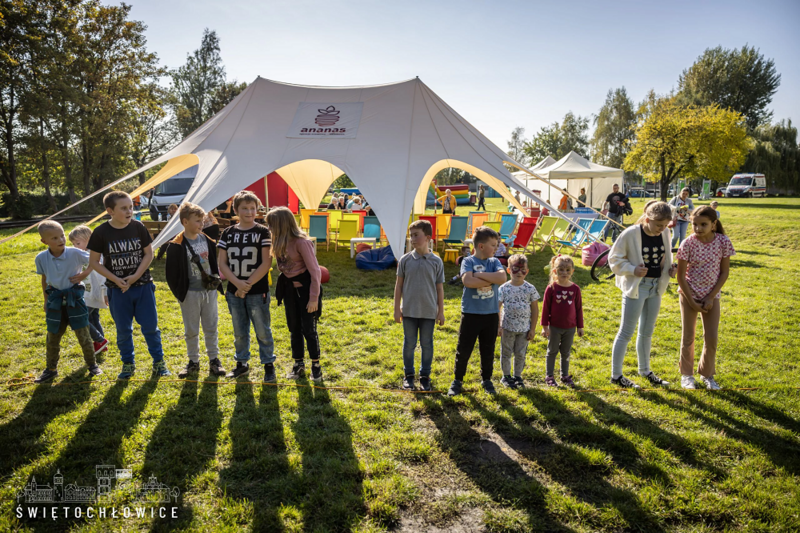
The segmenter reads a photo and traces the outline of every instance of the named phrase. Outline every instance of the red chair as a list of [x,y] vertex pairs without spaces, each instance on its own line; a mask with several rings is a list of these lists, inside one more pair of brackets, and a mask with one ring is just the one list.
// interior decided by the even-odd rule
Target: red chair
[[[528,223],[524,222],[519,225],[516,238],[511,247],[512,251],[518,248],[522,248],[523,253],[527,252],[532,237],[537,227],[537,223]],[[536,252],[535,247],[533,247],[533,255]]]
[[437,216],[426,216],[424,215],[419,217],[419,220],[423,220],[427,221],[431,224],[432,228],[432,236],[431,238],[434,242],[434,249],[437,244]]

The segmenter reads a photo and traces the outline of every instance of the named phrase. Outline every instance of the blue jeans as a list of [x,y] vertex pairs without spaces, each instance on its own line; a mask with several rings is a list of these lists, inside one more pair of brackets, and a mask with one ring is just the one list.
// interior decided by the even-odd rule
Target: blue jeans
[[248,295],[244,298],[237,298],[233,292],[226,292],[225,296],[232,319],[234,332],[235,361],[245,363],[250,360],[250,323],[254,327],[259,347],[259,353],[261,364],[269,364],[274,362],[276,358],[274,354],[274,344],[270,322],[270,293]]
[[679,247],[681,243],[685,240],[688,226],[690,222],[678,220],[673,230],[673,235],[672,244],[673,248]]
[[615,221],[622,225],[623,217],[623,213],[617,214],[608,213],[608,218],[611,219],[606,226],[603,237],[604,240],[607,239],[608,235],[613,232],[612,237],[612,242],[615,242],[617,238],[621,232],[621,229],[613,221]]
[[123,363],[134,363],[133,322],[134,318],[139,325],[154,363],[164,360],[161,341],[161,333],[158,327],[158,321],[155,297],[155,286],[152,282],[147,284],[131,287],[124,293],[118,288],[108,288],[107,294],[109,302],[109,309],[116,326],[117,338],[117,345]]
[[638,360],[638,370],[641,375],[647,375],[650,371],[650,357],[652,337],[661,302],[661,297],[658,293],[659,278],[643,278],[639,286],[638,298],[634,299],[623,295],[622,304],[621,323],[612,348],[612,379],[621,376],[623,371],[623,360],[629,343],[635,331],[638,322],[638,334],[636,344]]
[[104,339],[104,332],[99,316],[99,309],[97,308],[87,307],[88,311],[89,328],[91,337],[94,342],[98,342]]
[[430,377],[433,355],[433,335],[435,323],[435,319],[431,319],[403,317],[403,327],[404,331],[403,352],[404,374],[408,376],[415,375],[414,360],[414,354],[417,343],[418,335],[422,354],[421,358],[420,377]]

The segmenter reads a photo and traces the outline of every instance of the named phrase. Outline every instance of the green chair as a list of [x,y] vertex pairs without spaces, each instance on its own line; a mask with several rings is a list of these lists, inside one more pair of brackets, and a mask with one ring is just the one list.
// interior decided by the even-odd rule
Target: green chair
[[567,238],[570,233],[573,226],[568,220],[559,218],[554,227],[545,244],[553,249],[554,253],[556,253],[555,246],[558,240],[567,240]]
[[539,218],[539,224],[531,239],[535,250],[537,245],[541,244],[543,250],[546,245],[556,223],[559,219],[553,216],[547,216]]

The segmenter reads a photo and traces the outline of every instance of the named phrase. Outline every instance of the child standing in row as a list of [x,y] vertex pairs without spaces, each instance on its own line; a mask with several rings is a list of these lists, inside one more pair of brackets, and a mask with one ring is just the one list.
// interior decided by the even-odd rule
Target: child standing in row
[[475,248],[474,255],[467,257],[462,261],[460,270],[464,287],[462,295],[462,317],[456,351],[454,379],[448,391],[449,397],[461,394],[468,363],[477,339],[479,343],[481,366],[481,385],[488,394],[495,394],[496,390],[491,380],[493,371],[494,354],[499,325],[498,287],[507,281],[506,272],[498,259],[494,257],[500,237],[493,229],[482,225],[475,232],[473,243]]
[[[84,297],[88,312],[90,334],[93,341],[95,356],[108,350],[108,342],[104,336],[104,331],[100,319],[100,309],[108,309],[108,299],[106,293],[105,278],[95,271],[90,269],[84,274],[87,274]],[[69,234],[69,239],[74,247],[88,253],[87,247],[92,231],[88,226],[78,225]]]
[[263,382],[276,383],[274,345],[270,322],[268,274],[272,259],[270,255],[271,235],[268,228],[254,221],[261,203],[257,196],[249,191],[240,191],[233,198],[233,209],[240,221],[224,231],[219,239],[219,270],[228,281],[226,299],[233,323],[236,368],[226,375],[230,378],[237,378],[249,373],[250,347],[250,324],[254,327],[259,347],[260,360],[264,367]]
[[623,292],[622,301],[621,323],[613,344],[612,357],[611,383],[626,388],[641,388],[638,384],[623,375],[623,361],[628,345],[638,325],[638,334],[636,342],[639,375],[646,378],[653,385],[669,386],[668,382],[659,377],[651,370],[650,363],[652,338],[663,295],[668,288],[669,278],[675,274],[675,268],[672,262],[671,237],[668,226],[672,219],[672,208],[666,203],[653,200],[646,204],[643,215],[635,225],[625,230],[615,242],[609,254],[609,264],[616,277],[615,284]]
[[164,363],[155,297],[155,287],[148,268],[153,259],[152,239],[148,231],[142,223],[133,219],[133,201],[127,193],[120,191],[113,191],[105,195],[103,203],[111,219],[97,227],[93,232],[88,243],[91,267],[107,279],[106,284],[110,311],[116,326],[117,344],[123,364],[119,379],[129,379],[135,372],[134,344],[132,335],[134,317],[140,326],[153,362],[153,372],[160,376],[172,375]]
[[[509,258],[508,263],[511,276],[511,280],[500,287],[498,299],[500,304],[501,327],[499,333],[501,337],[501,365],[503,376],[500,384],[513,389],[526,387],[522,376],[529,341],[533,340],[539,313],[538,306],[539,294],[533,285],[527,282],[525,278],[529,272],[527,258],[522,254],[515,254]],[[513,377],[511,373],[512,357],[514,362]]]
[[66,240],[62,226],[56,221],[44,221],[38,225],[41,242],[48,246],[48,250],[38,253],[35,259],[36,271],[41,277],[47,328],[46,349],[46,368],[34,382],[39,383],[50,381],[58,375],[57,367],[60,356],[60,342],[68,325],[73,329],[81,347],[90,375],[95,376],[103,373],[96,363],[94,347],[89,330],[88,311],[83,297],[84,287],[81,280],[85,277],[82,272],[83,267],[89,263],[89,254],[77,248],[66,248]]
[[432,225],[427,220],[419,220],[412,223],[408,229],[413,250],[403,256],[398,263],[396,284],[394,294],[394,318],[397,323],[402,323],[404,332],[403,353],[404,375],[403,388],[407,390],[415,390],[415,378],[414,357],[418,336],[421,349],[420,386],[423,391],[432,390],[430,377],[433,355],[433,335],[435,323],[444,324],[444,266],[442,260],[428,250],[428,244],[432,236]]
[[219,359],[218,336],[218,314],[217,291],[222,292],[218,272],[215,242],[202,232],[205,214],[202,208],[186,201],[181,206],[179,213],[180,221],[185,229],[167,244],[166,261],[166,278],[169,288],[180,303],[187,353],[189,360],[185,367],[178,374],[178,378],[185,378],[191,374],[199,372],[199,333],[202,326],[206,350],[209,360],[209,370],[211,375],[224,376],[226,372]]
[[730,256],[735,255],[735,251],[712,207],[704,206],[696,210],[691,217],[691,221],[694,233],[683,242],[677,254],[678,264],[678,277],[682,326],[680,358],[681,386],[686,389],[696,389],[696,383],[694,377],[694,347],[696,326],[698,314],[702,317],[704,336],[704,344],[698,370],[707,389],[716,390],[721,389],[714,378],[716,372],[715,363],[720,315],[720,292],[729,275]]
[[297,225],[293,214],[287,207],[276,207],[269,212],[266,219],[272,236],[271,252],[281,273],[276,283],[276,300],[278,305],[284,304],[287,326],[290,332],[292,356],[294,360],[293,368],[286,377],[290,379],[299,379],[305,375],[304,342],[308,350],[311,363],[311,374],[314,381],[322,381],[322,371],[320,361],[321,350],[317,330],[317,323],[321,313],[322,301],[321,270],[315,255],[315,244]]
[[545,291],[543,302],[541,323],[543,337],[549,339],[546,364],[546,384],[553,387],[557,386],[554,376],[554,370],[556,355],[561,353],[561,382],[570,387],[576,386],[569,372],[569,361],[573,342],[576,331],[579,337],[583,337],[584,327],[581,293],[580,288],[570,280],[574,272],[574,264],[571,256],[557,255],[550,260],[550,282]]

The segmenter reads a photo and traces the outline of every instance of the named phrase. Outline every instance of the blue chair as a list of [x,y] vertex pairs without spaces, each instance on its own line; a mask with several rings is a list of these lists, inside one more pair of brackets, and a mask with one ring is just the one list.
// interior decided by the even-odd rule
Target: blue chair
[[593,222],[593,219],[581,218],[577,220],[578,228],[570,240],[557,240],[556,242],[561,245],[556,252],[557,254],[565,246],[572,249],[573,252],[580,249],[581,246],[586,239],[590,228]]
[[309,215],[309,237],[316,237],[316,243],[318,244],[322,241],[324,241],[326,245],[326,251],[329,250],[328,218],[327,215]]
[[364,223],[363,238],[376,238],[376,242],[380,244],[381,238],[381,227],[377,217],[375,216],[364,216]]
[[606,227],[610,222],[606,219],[594,219],[591,225],[588,230],[588,236],[587,238],[593,241],[602,241],[604,237],[604,234]]
[[511,214],[504,214],[501,218],[501,226],[499,232],[503,241],[504,241],[513,234],[517,224],[518,219],[517,215]]
[[458,216],[453,216],[451,219],[450,230],[448,238],[442,240],[447,246],[451,246],[455,245],[459,246],[463,246],[467,233],[467,229],[469,221],[468,217]]

